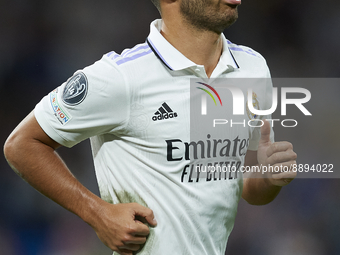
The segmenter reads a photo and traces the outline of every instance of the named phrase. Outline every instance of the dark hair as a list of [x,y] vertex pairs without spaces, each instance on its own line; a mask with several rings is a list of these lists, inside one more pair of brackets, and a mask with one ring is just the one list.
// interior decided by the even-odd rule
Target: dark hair
[[160,0],[151,0],[154,5],[156,6],[160,13]]

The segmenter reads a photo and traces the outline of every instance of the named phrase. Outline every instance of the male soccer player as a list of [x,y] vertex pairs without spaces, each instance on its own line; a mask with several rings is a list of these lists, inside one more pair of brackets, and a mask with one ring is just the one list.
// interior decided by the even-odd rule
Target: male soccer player
[[[193,160],[192,151],[197,154],[198,144],[204,141],[215,148],[210,157],[217,161],[239,162],[243,165],[290,166],[295,163],[296,156],[289,142],[273,142],[271,127],[265,120],[261,130],[246,128],[229,131],[220,140],[205,134],[201,141],[190,141],[190,123],[189,90],[190,78],[269,78],[269,72],[265,61],[262,56],[246,47],[236,45],[225,39],[222,31],[233,23],[238,17],[237,8],[241,0],[153,0],[163,19],[152,22],[150,34],[145,42],[119,54],[112,52],[104,55],[98,62],[77,72],[67,81],[41,100],[33,112],[26,117],[12,133],[6,142],[4,150],[8,162],[17,173],[39,191],[80,217],[93,227],[101,241],[118,254],[191,255],[205,254],[210,255],[224,254],[228,237],[232,229],[240,196],[251,204],[259,205],[268,203],[274,199],[282,187],[290,182],[295,176],[295,172],[267,173],[265,178],[243,178],[239,175],[235,178],[210,177],[193,179],[187,167]],[[90,137],[101,199],[97,197],[76,180],[54,150],[61,146],[70,147]],[[260,88],[257,92],[261,107],[266,107],[269,100],[264,88]],[[202,150],[201,161],[207,155]],[[257,177],[258,173],[251,173],[250,177]]]

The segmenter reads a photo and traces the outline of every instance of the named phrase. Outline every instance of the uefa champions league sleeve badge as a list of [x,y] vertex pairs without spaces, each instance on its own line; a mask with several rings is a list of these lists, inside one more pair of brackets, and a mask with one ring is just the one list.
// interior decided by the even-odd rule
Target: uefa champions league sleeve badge
[[88,88],[88,82],[86,77],[84,73],[81,72],[76,74],[69,80],[65,86],[62,96],[62,101],[66,104],[72,106],[80,104],[85,98],[87,94]]

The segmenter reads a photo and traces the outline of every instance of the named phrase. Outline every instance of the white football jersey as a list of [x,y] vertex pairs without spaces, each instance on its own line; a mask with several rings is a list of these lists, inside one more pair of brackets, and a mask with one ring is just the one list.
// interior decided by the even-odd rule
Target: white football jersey
[[[207,173],[203,176],[193,175],[194,165],[198,162],[221,162],[239,167],[244,164],[244,157],[247,149],[256,150],[259,139],[259,128],[235,128],[225,133],[224,137],[212,137],[208,134],[202,134],[200,140],[192,141],[190,135],[190,78],[208,78],[203,67],[194,63],[181,54],[160,34],[161,20],[156,20],[151,25],[151,32],[146,42],[124,51],[120,54],[113,52],[106,54],[96,63],[77,72],[67,81],[44,98],[35,108],[35,117],[45,132],[53,139],[64,146],[70,147],[90,137],[98,184],[102,199],[112,203],[123,203],[136,202],[153,210],[158,225],[151,229],[146,243],[137,254],[171,255],[175,254],[192,255],[222,255],[225,251],[228,237],[233,227],[238,204],[242,191],[242,173]],[[269,70],[263,57],[249,48],[232,44],[221,35],[223,42],[223,53],[217,66],[212,74],[212,78],[270,78]],[[259,103],[263,109],[267,109],[271,98],[267,88],[258,87],[256,92]],[[209,151],[210,146],[216,146]]]

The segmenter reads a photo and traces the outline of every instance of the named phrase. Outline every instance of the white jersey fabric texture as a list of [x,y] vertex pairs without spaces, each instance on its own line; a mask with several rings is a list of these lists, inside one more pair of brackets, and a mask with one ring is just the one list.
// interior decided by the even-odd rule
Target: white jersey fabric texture
[[[46,133],[53,139],[64,146],[70,147],[90,137],[97,179],[102,199],[112,203],[120,203],[137,202],[152,209],[158,224],[156,228],[150,228],[150,234],[146,243],[137,254],[170,255],[176,254],[191,255],[222,255],[225,251],[229,234],[232,230],[243,185],[242,174],[235,178],[208,178],[191,180],[187,166],[191,163],[185,156],[185,149],[190,147],[190,78],[207,78],[204,67],[193,63],[172,46],[160,33],[162,20],[157,20],[151,23],[151,30],[146,42],[124,51],[120,54],[113,52],[106,54],[94,64],[76,72],[74,76],[44,98],[37,105],[34,112],[38,122]],[[269,78],[270,74],[266,63],[262,56],[249,48],[231,43],[222,34],[223,44],[223,53],[218,64],[212,74],[211,78]],[[256,150],[259,139],[259,129],[253,129],[236,133],[240,141],[245,139],[248,143],[243,145],[243,150]],[[264,109],[268,109],[268,88],[259,88],[256,92]],[[244,154],[238,149],[232,159],[244,163]],[[217,155],[216,160],[227,161],[229,157]],[[158,119],[162,114],[167,117]],[[206,134],[201,140],[207,140]],[[235,138],[233,134],[229,141]]]

